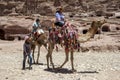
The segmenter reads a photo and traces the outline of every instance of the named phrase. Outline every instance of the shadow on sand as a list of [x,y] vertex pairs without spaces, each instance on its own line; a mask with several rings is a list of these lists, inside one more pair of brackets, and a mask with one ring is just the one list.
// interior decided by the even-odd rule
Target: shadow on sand
[[51,69],[43,69],[46,71],[56,73],[60,73],[64,74],[68,73],[69,74],[74,72],[65,68],[59,69],[55,69],[49,68]]
[[94,71],[81,71],[76,73],[87,74],[98,74],[100,72]]
[[80,72],[69,70],[65,68],[58,69],[54,69],[50,68],[51,69],[44,69],[44,71],[46,71],[56,73],[69,74],[74,73],[87,74],[98,74],[100,72],[94,71],[80,71]]
[[40,63],[33,63],[33,65],[46,65],[48,64]]

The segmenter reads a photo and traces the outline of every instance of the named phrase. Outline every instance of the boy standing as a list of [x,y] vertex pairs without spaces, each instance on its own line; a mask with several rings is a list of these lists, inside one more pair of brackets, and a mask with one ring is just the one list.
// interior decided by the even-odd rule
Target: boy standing
[[27,37],[26,35],[25,40],[23,47],[23,65],[22,69],[25,70],[25,65],[27,56],[28,56],[29,62],[29,70],[31,70],[32,69],[31,64],[32,66],[32,61],[31,48],[31,39],[28,35]]

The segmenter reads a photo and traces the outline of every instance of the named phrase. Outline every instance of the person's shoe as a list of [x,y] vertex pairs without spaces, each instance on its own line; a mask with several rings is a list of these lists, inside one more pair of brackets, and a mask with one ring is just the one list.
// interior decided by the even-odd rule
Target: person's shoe
[[25,70],[25,68],[22,68],[22,70]]
[[32,67],[29,67],[29,70],[32,70]]

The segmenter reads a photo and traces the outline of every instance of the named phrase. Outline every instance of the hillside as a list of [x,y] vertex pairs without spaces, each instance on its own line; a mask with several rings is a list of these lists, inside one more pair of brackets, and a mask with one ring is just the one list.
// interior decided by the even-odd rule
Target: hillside
[[25,14],[29,15],[32,14],[37,14],[35,13],[42,15],[53,15],[56,8],[56,7],[61,6],[63,6],[65,12],[79,13],[82,12],[90,12],[94,11],[95,12],[100,11],[107,12],[120,11],[120,1],[118,0],[0,0],[0,13],[1,11],[0,15],[7,15],[11,13],[16,13],[14,12],[21,14],[22,16],[22,14],[26,15]]

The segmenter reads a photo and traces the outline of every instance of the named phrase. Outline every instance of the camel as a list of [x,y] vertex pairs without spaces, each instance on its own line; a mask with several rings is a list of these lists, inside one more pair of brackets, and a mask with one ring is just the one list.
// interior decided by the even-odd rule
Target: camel
[[[47,51],[47,43],[48,39],[46,33],[41,33],[43,34],[40,34],[36,37],[35,35],[32,42],[32,48],[33,52],[32,53],[33,59],[33,63],[36,63],[38,64],[39,63],[40,49],[42,45],[46,48]],[[38,51],[37,58],[36,62],[35,62],[34,55],[35,49],[37,45],[38,47]]]
[[[77,40],[79,43],[83,43],[90,40],[91,37],[94,36],[94,35],[97,31],[100,26],[106,22],[104,21],[93,21],[91,25],[91,27],[86,34],[77,34],[79,35],[77,39]],[[74,51],[74,47],[70,44],[73,44],[68,42],[70,41],[66,41],[69,39],[64,39],[64,42],[69,44],[63,46],[65,46],[65,52],[66,56],[65,60],[61,66],[57,68],[59,69],[63,67],[68,61],[69,55],[69,51],[71,54],[70,53],[71,56],[71,63],[72,71],[76,71],[74,68],[74,62],[73,64],[74,56],[73,58]],[[48,46],[49,44],[48,53],[46,57],[47,59],[47,67],[49,70],[49,60],[51,62],[53,70],[54,68],[55,70],[54,64],[52,60],[52,54],[54,47],[54,45],[52,41],[49,41]],[[73,43],[74,41],[76,39],[73,39]]]
[[[48,47],[48,52],[46,56],[47,62],[47,67],[49,70],[49,60],[52,65],[53,70],[54,69],[54,65],[52,59],[52,55],[54,48],[57,44],[61,44],[61,42],[55,39],[57,38],[54,37],[59,37],[55,35],[57,34],[53,32],[55,32],[55,28],[52,28],[50,32],[49,30],[49,34]],[[59,40],[60,40],[60,39],[59,38]]]

